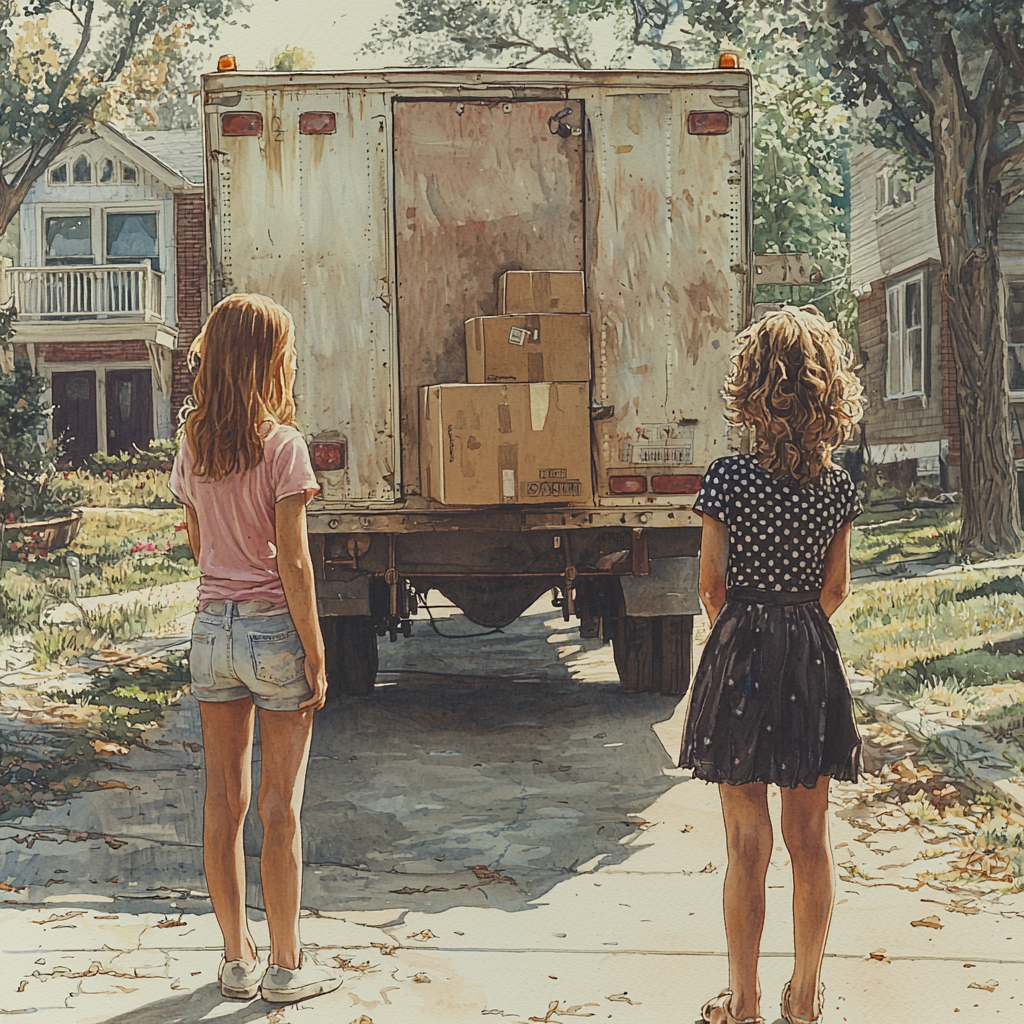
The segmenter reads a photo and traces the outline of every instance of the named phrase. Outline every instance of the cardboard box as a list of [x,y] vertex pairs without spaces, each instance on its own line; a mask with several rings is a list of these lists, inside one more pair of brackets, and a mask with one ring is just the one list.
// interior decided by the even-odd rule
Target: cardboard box
[[592,498],[588,383],[522,383],[518,384],[443,384],[421,388],[421,472],[424,495],[447,505],[553,504],[562,505],[590,504]]
[[590,323],[587,314],[523,314],[473,318],[465,322],[468,383],[585,382],[590,380]]
[[537,313],[586,313],[584,276],[582,272],[538,271],[509,271],[502,275],[499,281],[498,310],[500,314]]

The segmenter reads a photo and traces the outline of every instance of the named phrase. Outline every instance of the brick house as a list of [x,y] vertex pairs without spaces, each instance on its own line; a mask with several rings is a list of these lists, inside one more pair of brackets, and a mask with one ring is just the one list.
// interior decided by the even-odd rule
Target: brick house
[[[886,151],[865,147],[854,153],[851,165],[851,253],[853,290],[858,299],[861,373],[869,403],[863,421],[863,437],[869,462],[897,475],[952,491],[960,488],[960,426],[956,402],[955,368],[940,285],[940,258],[935,227],[934,189],[931,177],[913,187],[902,182]],[[999,235],[1004,308],[1010,346],[1010,395],[1018,468],[1024,455],[1020,425],[1024,423],[1024,200],[1018,200],[1004,213]]]
[[49,383],[53,407],[51,435],[64,437],[68,461],[75,465],[94,452],[115,454],[174,434],[178,410],[191,387],[185,356],[206,315],[206,250],[201,130],[181,130],[123,133],[100,124],[70,148],[34,184],[20,210],[17,265],[4,268],[4,292],[12,296],[18,311],[16,353],[26,356]]

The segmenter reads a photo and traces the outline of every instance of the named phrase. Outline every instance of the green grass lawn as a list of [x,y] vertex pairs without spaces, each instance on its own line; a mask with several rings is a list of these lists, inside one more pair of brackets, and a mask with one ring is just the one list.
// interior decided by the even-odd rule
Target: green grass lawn
[[951,562],[957,558],[960,520],[960,505],[951,505],[937,508],[918,508],[892,512],[865,512],[856,522],[851,537],[851,560],[855,567],[873,567],[890,565],[904,561],[947,556]]

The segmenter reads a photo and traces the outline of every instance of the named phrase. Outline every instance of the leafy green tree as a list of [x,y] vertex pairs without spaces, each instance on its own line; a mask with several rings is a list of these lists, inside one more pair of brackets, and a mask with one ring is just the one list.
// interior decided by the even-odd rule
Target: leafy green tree
[[32,184],[93,120],[129,115],[138,99],[158,98],[175,69],[185,60],[188,44],[209,42],[220,24],[229,23],[234,11],[249,9],[249,0],[0,0],[0,235],[6,229]]

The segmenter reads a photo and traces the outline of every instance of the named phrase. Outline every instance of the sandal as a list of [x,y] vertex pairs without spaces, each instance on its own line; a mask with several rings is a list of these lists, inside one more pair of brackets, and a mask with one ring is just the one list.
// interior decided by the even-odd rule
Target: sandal
[[701,1011],[701,1019],[695,1024],[712,1024],[711,1012],[717,1009],[723,1010],[725,1017],[713,1023],[714,1024],[765,1024],[764,1018],[760,1016],[739,1019],[734,1017],[730,1008],[730,1003],[732,991],[728,989],[723,991],[716,997],[704,1004]]
[[822,1007],[824,1000],[824,984],[820,985],[818,998],[819,1006],[819,1013],[812,1019],[793,1014],[790,1008],[790,993],[791,983],[787,981],[782,991],[781,1000],[781,1017],[789,1024],[821,1024],[822,1016]]

